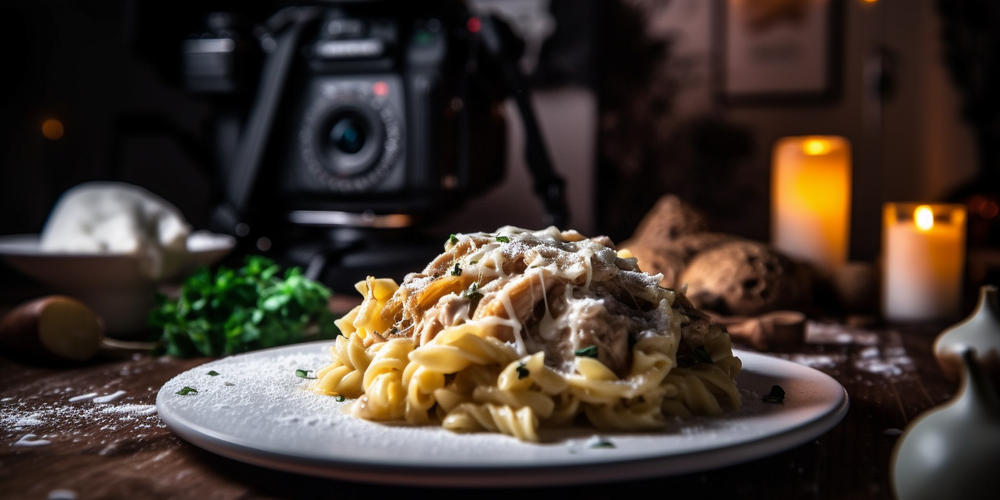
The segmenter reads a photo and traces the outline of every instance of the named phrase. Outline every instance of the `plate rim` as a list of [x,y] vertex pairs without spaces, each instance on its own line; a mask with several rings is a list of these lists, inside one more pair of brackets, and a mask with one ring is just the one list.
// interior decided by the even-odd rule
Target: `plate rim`
[[[165,403],[167,382],[158,391],[156,400],[157,414],[170,430],[191,444],[224,457],[266,468],[318,477],[388,485],[435,487],[527,487],[576,485],[672,476],[722,468],[767,457],[793,448],[825,434],[843,420],[850,407],[850,397],[843,385],[826,373],[789,360],[761,353],[734,349],[734,354],[740,358],[762,360],[823,377],[839,387],[839,401],[817,417],[766,436],[760,436],[724,446],[681,453],[598,460],[514,466],[502,465],[492,466],[470,465],[457,462],[441,465],[421,466],[367,458],[347,459],[315,456],[308,454],[291,454],[249,442],[244,438],[224,434],[174,415]],[[312,346],[329,344],[329,341],[317,341],[245,353],[237,356],[248,356],[299,350]],[[221,358],[185,370],[173,378],[228,358]],[[630,433],[607,433],[611,435],[626,435]]]

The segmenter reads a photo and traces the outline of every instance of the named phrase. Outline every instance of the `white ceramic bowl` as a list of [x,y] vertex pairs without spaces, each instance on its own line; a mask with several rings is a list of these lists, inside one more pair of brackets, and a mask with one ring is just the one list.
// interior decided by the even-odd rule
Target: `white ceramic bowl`
[[153,292],[157,285],[182,278],[199,266],[214,263],[231,251],[235,245],[235,239],[230,236],[196,231],[188,237],[189,260],[177,275],[160,280],[150,279],[141,272],[138,259],[134,255],[120,254],[102,254],[41,251],[38,234],[0,236],[0,257],[13,268],[61,293],[74,296],[91,306],[103,319],[107,333],[125,334],[143,329],[152,303]]

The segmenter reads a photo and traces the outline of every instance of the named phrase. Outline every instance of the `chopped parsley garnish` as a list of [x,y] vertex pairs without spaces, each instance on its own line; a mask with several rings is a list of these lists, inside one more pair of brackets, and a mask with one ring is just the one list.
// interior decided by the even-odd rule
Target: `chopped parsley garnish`
[[334,398],[337,402],[341,402],[345,401],[346,397],[342,395],[338,395]]
[[469,316],[471,317],[476,309],[480,301],[484,296],[481,292],[478,291],[478,282],[473,282],[466,291],[463,292],[463,296],[470,301],[469,310]]
[[590,446],[591,449],[608,449],[615,448],[615,445],[611,442],[603,438],[597,438]]
[[518,379],[524,379],[530,375],[530,371],[526,367],[523,362],[516,367],[516,371],[518,375]]
[[457,244],[458,243],[458,239],[456,235],[451,233],[448,240],[448,244],[453,245]]
[[598,350],[596,344],[588,347],[580,349],[575,351],[575,355],[579,357],[583,357],[598,358]]
[[196,394],[199,392],[194,388],[187,386],[186,386],[181,389],[174,394],[185,396],[183,395],[188,395],[193,393]]
[[478,282],[473,282],[469,287],[463,294],[463,296],[470,299],[477,298],[482,298],[483,294],[478,291]]
[[207,371],[207,375],[212,376],[216,376],[220,375],[219,373],[213,370],[212,370],[208,372]]
[[505,236],[497,236],[496,239],[497,242],[503,243],[507,243],[510,241],[509,237]]
[[704,345],[699,345],[694,349],[694,353],[695,357],[700,363],[704,363],[713,364],[712,358],[710,354],[707,350]]
[[677,357],[677,363],[680,368],[689,368],[700,363],[714,364],[711,356],[707,349],[702,345],[691,348],[685,341],[678,350]]
[[451,270],[451,275],[454,276],[461,276],[462,274],[462,270],[459,263],[456,262],[452,271]]
[[785,391],[778,385],[774,385],[771,389],[770,393],[762,398],[762,401],[766,403],[783,404],[785,395]]
[[149,316],[149,325],[161,328],[162,352],[175,357],[222,356],[309,340],[335,338],[339,333],[328,305],[331,292],[325,285],[307,278],[299,267],[290,267],[282,273],[279,265],[264,256],[252,255],[247,257],[243,266],[237,269],[220,267],[214,272],[202,266],[185,280],[176,299],[161,293],[155,294],[156,306]]
[[309,379],[314,379],[317,377],[310,377],[309,374],[313,370],[296,369],[295,374],[297,377]]

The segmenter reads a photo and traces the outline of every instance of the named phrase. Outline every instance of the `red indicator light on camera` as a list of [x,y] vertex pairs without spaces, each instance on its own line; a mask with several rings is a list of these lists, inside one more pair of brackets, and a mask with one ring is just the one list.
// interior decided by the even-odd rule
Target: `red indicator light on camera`
[[383,81],[378,81],[372,84],[372,91],[375,95],[380,97],[388,95],[389,89],[388,84]]
[[478,33],[481,29],[482,25],[480,20],[475,17],[471,17],[467,20],[466,29],[471,33]]

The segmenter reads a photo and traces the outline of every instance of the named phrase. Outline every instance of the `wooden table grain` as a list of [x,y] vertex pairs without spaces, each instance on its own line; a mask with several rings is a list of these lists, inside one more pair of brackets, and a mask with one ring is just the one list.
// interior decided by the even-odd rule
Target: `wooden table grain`
[[[30,364],[6,353],[0,360],[0,499],[196,498],[200,499],[367,498],[414,493],[413,488],[321,479],[262,468],[215,455],[183,441],[166,428],[155,413],[155,396],[163,382],[209,359],[179,360],[140,353],[107,355],[86,364],[71,367]],[[455,489],[421,489],[426,493],[449,497],[516,498],[523,495],[594,499],[648,497],[650,490],[666,498],[768,498],[837,499],[891,498],[890,455],[901,431],[914,417],[950,398],[958,386],[945,380],[932,355],[931,345],[942,325],[912,325],[858,329],[834,322],[809,322],[809,342],[798,352],[774,355],[809,365],[830,375],[844,385],[850,397],[850,409],[843,421],[823,436],[788,451],[740,465],[686,475],[607,484],[535,489],[518,488],[481,490]],[[102,397],[110,403],[96,405],[93,399]]]

